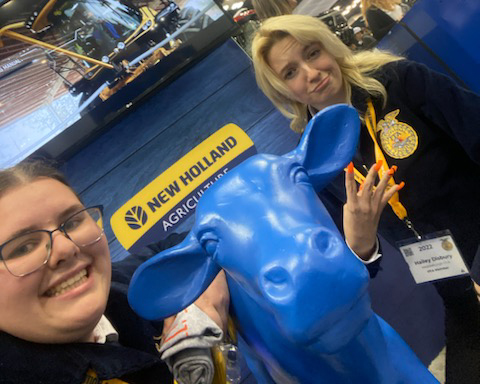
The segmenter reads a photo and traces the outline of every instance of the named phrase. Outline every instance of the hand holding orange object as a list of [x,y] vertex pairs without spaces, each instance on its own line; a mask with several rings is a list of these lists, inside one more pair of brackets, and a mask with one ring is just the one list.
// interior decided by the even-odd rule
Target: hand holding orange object
[[376,243],[377,230],[380,216],[388,201],[394,194],[404,186],[403,182],[388,189],[388,182],[397,168],[392,166],[389,171],[384,174],[379,183],[375,186],[377,176],[382,164],[381,160],[371,167],[365,180],[358,190],[354,178],[353,163],[350,163],[346,170],[346,189],[347,201],[344,207],[344,215],[343,220],[345,239],[352,250],[362,259],[367,260],[372,256]]
[[[229,293],[224,270],[219,272],[219,273],[209,286],[194,303],[199,308],[206,314],[226,333],[227,329],[229,305]],[[177,315],[174,315],[164,319],[162,334],[162,340],[164,340],[174,322]]]

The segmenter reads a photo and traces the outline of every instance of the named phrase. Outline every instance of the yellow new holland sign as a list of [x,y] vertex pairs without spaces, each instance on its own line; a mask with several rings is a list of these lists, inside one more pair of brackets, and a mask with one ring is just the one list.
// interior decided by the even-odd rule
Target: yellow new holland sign
[[118,240],[124,248],[132,252],[136,252],[146,245],[161,240],[167,236],[182,222],[193,213],[200,197],[212,184],[245,159],[256,153],[253,142],[243,130],[234,124],[228,124],[217,131],[185,155],[146,186],[114,213],[111,219],[111,226]]

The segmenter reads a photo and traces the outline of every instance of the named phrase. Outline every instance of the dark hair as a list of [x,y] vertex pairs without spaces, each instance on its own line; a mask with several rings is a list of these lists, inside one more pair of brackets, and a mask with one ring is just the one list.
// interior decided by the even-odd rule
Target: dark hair
[[78,196],[69,184],[63,174],[50,163],[46,161],[34,160],[35,161],[27,160],[12,167],[0,171],[0,198],[8,189],[30,183],[40,178],[50,178],[58,181],[65,185],[69,188]]

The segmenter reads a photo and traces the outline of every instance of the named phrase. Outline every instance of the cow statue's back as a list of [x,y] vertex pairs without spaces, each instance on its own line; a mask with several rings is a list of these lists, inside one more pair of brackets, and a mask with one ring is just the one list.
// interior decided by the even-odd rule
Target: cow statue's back
[[207,287],[222,268],[226,272],[231,299],[231,311],[239,336],[239,345],[251,370],[259,383],[312,383],[316,384],[375,383],[438,383],[393,329],[372,311],[368,291],[369,278],[365,266],[351,253],[316,193],[341,171],[354,155],[359,134],[359,121],[356,111],[345,105],[331,107],[317,114],[307,127],[297,148],[284,156],[258,154],[248,159],[228,173],[207,190],[198,204],[193,228],[182,243],[155,256],[139,267],[132,280],[129,291],[129,301],[135,311],[145,318],[158,319],[177,313],[195,300]]

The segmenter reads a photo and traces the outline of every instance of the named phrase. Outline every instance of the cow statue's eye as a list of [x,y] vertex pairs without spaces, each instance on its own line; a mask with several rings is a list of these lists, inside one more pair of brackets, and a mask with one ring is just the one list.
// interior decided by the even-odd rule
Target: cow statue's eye
[[292,170],[292,178],[294,183],[297,184],[310,184],[310,180],[308,174],[305,169],[301,167],[297,167]]
[[206,253],[212,256],[215,254],[218,245],[218,241],[216,240],[208,240],[203,243],[203,248],[205,249]]
[[202,247],[208,255],[213,256],[214,256],[215,253],[217,249],[218,244],[218,240],[216,236],[212,233],[208,232],[203,234],[200,239],[200,243]]

